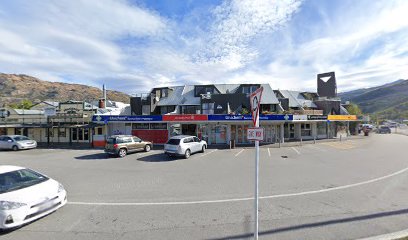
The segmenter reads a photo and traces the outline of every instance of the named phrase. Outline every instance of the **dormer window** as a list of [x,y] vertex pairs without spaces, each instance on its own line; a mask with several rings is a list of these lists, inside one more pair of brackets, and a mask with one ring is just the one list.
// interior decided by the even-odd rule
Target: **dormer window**
[[243,86],[242,89],[242,93],[247,94],[249,94],[255,91],[258,87],[259,86]]
[[165,89],[161,89],[161,98],[169,97],[168,96],[168,89],[167,88]]
[[215,90],[214,86],[195,86],[195,96],[198,97],[202,94],[213,94],[218,92],[219,91]]

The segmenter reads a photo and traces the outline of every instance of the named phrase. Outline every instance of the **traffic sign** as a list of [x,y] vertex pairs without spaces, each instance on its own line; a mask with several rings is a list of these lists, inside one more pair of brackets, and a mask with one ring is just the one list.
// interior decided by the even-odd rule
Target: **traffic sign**
[[264,128],[263,128],[257,127],[259,128],[248,128],[247,131],[247,136],[248,140],[253,140],[262,141],[264,138]]
[[263,90],[263,87],[260,87],[250,95],[250,99],[251,109],[252,119],[255,127],[257,125],[259,113],[260,104]]

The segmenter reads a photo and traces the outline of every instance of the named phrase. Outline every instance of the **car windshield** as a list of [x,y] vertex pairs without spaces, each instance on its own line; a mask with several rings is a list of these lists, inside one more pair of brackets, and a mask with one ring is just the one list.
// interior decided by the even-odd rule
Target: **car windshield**
[[167,144],[174,145],[179,145],[180,141],[180,139],[170,139],[167,143]]
[[13,138],[15,139],[14,140],[18,142],[20,141],[24,141],[31,140],[31,139],[25,136],[17,136]]
[[49,178],[46,177],[38,173],[28,169],[20,169],[22,170],[18,170],[10,172],[0,174],[0,194],[3,193],[9,192],[28,187],[35,185],[48,180]]

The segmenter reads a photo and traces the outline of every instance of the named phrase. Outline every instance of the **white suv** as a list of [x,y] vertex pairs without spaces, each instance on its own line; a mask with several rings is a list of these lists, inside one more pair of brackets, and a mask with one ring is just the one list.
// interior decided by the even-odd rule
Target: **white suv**
[[206,141],[200,139],[194,136],[180,135],[179,136],[175,136],[170,138],[168,142],[164,145],[164,151],[167,155],[172,156],[184,156],[186,159],[189,158],[192,153],[200,152],[204,152],[207,147],[207,145]]

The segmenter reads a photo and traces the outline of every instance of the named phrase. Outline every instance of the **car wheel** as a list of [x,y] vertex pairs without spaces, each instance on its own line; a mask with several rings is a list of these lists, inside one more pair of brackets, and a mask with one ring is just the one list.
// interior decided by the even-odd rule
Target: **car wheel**
[[12,148],[13,151],[15,151],[19,150],[18,146],[14,145]]
[[191,156],[191,152],[188,148],[185,152],[185,156],[184,154],[185,159],[187,159]]
[[126,149],[123,148],[119,150],[118,156],[121,158],[125,157],[127,153]]
[[146,151],[144,152],[149,152],[151,150],[151,146],[150,145],[146,145],[144,149]]
[[201,152],[204,153],[206,148],[205,144],[204,146],[203,144]]

